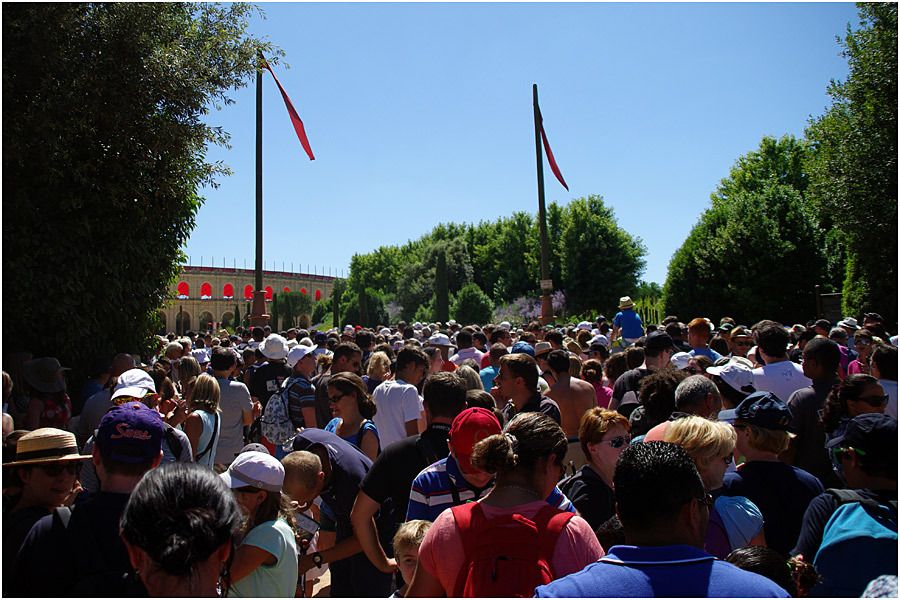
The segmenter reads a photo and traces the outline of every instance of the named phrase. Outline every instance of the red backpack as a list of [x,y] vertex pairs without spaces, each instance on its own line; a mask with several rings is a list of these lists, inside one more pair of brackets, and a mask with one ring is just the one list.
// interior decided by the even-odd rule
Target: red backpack
[[549,583],[555,579],[551,562],[559,535],[574,515],[546,505],[531,520],[519,514],[514,514],[488,519],[478,502],[456,506],[451,509],[461,536],[465,561],[458,576],[452,595],[456,597],[533,597],[535,587]]

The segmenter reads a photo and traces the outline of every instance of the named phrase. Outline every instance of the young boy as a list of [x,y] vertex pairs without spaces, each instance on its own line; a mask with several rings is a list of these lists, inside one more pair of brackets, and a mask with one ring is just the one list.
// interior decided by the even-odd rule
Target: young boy
[[411,520],[402,524],[397,531],[393,539],[393,547],[398,568],[405,584],[393,594],[392,598],[404,598],[416,568],[419,548],[432,522],[423,520]]

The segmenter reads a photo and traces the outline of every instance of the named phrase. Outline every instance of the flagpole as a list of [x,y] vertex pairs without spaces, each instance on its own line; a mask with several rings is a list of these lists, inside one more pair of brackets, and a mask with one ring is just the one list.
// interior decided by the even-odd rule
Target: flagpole
[[250,318],[251,325],[265,326],[268,322],[269,315],[265,314],[265,293],[263,289],[262,275],[263,267],[263,206],[262,183],[262,123],[263,119],[262,110],[262,80],[264,59],[262,53],[258,51],[258,60],[256,94],[256,249],[255,272],[255,289],[252,314]]
[[541,295],[541,324],[549,324],[553,319],[553,315],[551,294],[553,287],[549,269],[549,251],[546,224],[546,215],[545,204],[541,131],[542,126],[539,106],[537,85],[533,83],[533,101],[535,136],[538,194],[539,211],[538,212],[540,243]]

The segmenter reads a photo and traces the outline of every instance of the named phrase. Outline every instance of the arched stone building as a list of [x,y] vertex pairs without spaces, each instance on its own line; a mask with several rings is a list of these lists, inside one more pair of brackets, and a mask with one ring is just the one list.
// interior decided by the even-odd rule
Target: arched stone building
[[[171,332],[217,328],[224,322],[233,323],[235,304],[239,307],[242,319],[246,314],[247,304],[251,302],[254,289],[255,275],[254,270],[216,267],[183,266],[181,275],[170,291],[170,300],[160,314],[165,330]],[[320,275],[273,271],[263,271],[263,286],[266,293],[267,301],[271,301],[272,295],[287,292],[298,292],[310,295],[314,302],[329,298],[333,289],[334,277]]]

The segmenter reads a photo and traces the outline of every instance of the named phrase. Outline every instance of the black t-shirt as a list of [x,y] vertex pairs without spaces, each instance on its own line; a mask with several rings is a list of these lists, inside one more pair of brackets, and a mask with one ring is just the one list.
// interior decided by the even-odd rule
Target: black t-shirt
[[[50,597],[122,595],[122,587],[146,597],[146,591],[134,575],[125,547],[119,535],[119,521],[130,494],[100,492],[73,509],[68,527],[64,528],[52,514],[41,518],[26,537],[12,571],[3,575],[11,578],[9,592],[10,596]],[[130,574],[127,584],[111,574]]]
[[631,413],[640,403],[639,393],[641,380],[652,373],[649,369],[636,368],[625,372],[617,379],[614,385],[611,406],[620,413],[628,417]]
[[376,459],[360,487],[367,495],[387,509],[386,516],[392,524],[392,530],[405,521],[412,482],[421,471],[434,462],[447,457],[449,450],[447,442],[450,428],[449,424],[439,423],[432,423],[420,436],[410,437],[391,443]]
[[593,469],[590,465],[583,465],[577,473],[559,483],[558,487],[573,504],[581,516],[590,524],[591,528],[595,530],[611,517],[615,515],[615,500],[613,492]]
[[353,535],[350,515],[360,484],[372,466],[371,460],[351,444],[333,433],[321,429],[312,428],[301,431],[294,439],[293,451],[309,451],[314,445],[326,448],[331,466],[331,473],[328,485],[320,494],[334,514],[337,527],[337,542]]
[[267,362],[254,371],[252,377],[249,388],[251,396],[257,398],[264,409],[271,395],[278,391],[283,381],[291,376],[291,369],[283,362]]
[[740,466],[737,472],[726,473],[722,490],[723,496],[744,496],[754,503],[762,512],[764,519],[764,528],[767,545],[786,556],[797,542],[804,514],[812,499],[824,491],[822,484],[816,477],[807,472],[782,462],[750,461]]
[[825,433],[820,417],[821,411],[835,381],[814,381],[812,385],[793,392],[787,401],[793,416],[791,425],[797,436],[792,442],[796,450],[793,465],[818,477],[826,488],[841,487],[840,481],[834,473],[828,451],[825,447],[826,439]]
[[543,396],[537,391],[523,406],[521,410],[517,411],[512,401],[509,401],[502,410],[504,418],[504,422],[508,423],[515,416],[520,413],[529,412],[540,412],[552,418],[557,424],[561,424],[561,414],[558,404],[553,400]]
[[8,587],[14,561],[23,542],[36,522],[50,512],[42,506],[33,506],[20,509],[4,515],[2,533],[3,537],[2,544],[3,553],[2,560],[3,571],[5,575],[2,579],[3,596],[9,596]]
[[[820,548],[825,527],[832,515],[841,504],[839,499],[827,492],[814,498],[810,503],[804,515],[799,537],[795,546],[791,551],[791,555],[803,554],[805,561],[811,562]],[[898,500],[898,490],[879,490],[861,489],[856,491],[860,496],[873,499],[889,507],[889,502]]]

